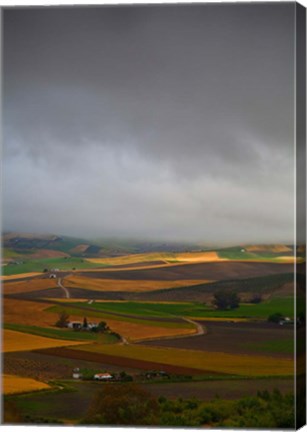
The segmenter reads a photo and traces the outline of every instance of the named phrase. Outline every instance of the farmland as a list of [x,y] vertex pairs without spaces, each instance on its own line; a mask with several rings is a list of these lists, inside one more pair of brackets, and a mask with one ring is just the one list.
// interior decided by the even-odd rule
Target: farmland
[[66,340],[55,339],[29,334],[23,334],[22,338],[20,333],[16,331],[6,329],[3,332],[3,352],[12,352],[19,351],[32,350],[40,348],[46,348],[58,346],[64,346],[83,343],[79,341],[77,342]]
[[87,262],[82,259],[74,257],[68,257],[55,258],[31,259],[26,259],[19,264],[9,264],[3,267],[2,272],[4,276],[11,275],[35,272],[43,272],[45,268],[57,268],[61,270],[73,270],[73,268],[83,268],[100,267],[102,266],[93,263]]
[[47,384],[34,380],[30,378],[25,378],[13,375],[9,375],[3,374],[3,390],[4,394],[20,393],[24,392],[28,392],[51,388]]
[[[177,316],[201,319],[212,318],[223,318],[227,319],[236,318],[250,318],[265,319],[270,315],[277,311],[284,315],[293,317],[294,305],[293,297],[287,297],[279,298],[274,297],[255,305],[250,303],[246,304],[241,304],[237,309],[228,311],[218,311],[213,308],[211,304],[205,304],[182,302],[165,302],[161,303],[151,302],[131,302],[127,301],[107,302],[108,301],[101,302],[97,301],[92,304],[90,309],[99,311],[106,316],[111,313],[131,315],[135,317],[139,316],[154,317],[164,317],[164,318]],[[81,307],[82,302],[76,303],[68,303],[66,307],[73,306]],[[88,304],[84,303],[85,307]]]
[[284,359],[280,358],[277,365],[276,359],[265,356],[257,356],[228,354],[221,352],[202,352],[197,350],[175,349],[134,345],[127,346],[121,345],[112,345],[107,346],[101,345],[84,345],[72,350],[82,351],[98,354],[110,355],[114,357],[132,359],[136,361],[146,361],[149,357],[152,362],[161,363],[167,365],[180,366],[198,370],[208,374],[216,373],[249,376],[270,376],[291,375],[294,368],[293,359]]
[[107,279],[85,277],[74,275],[70,275],[65,278],[66,286],[73,288],[79,288],[92,290],[96,290],[101,292],[105,291],[135,292],[147,292],[164,289],[176,288],[189,285],[190,286],[210,282],[205,280],[189,280],[185,281],[177,280],[172,281],[156,280],[140,280],[136,281]]
[[[21,240],[27,248],[7,251],[3,273],[8,275],[3,284],[3,300],[4,372],[6,376],[6,399],[15,403],[23,416],[39,422],[40,415],[52,423],[58,421],[77,423],[85,413],[93,394],[105,384],[84,380],[72,381],[72,370],[77,367],[87,374],[102,371],[117,374],[124,372],[131,375],[131,379],[155,397],[176,398],[198,398],[204,402],[212,399],[216,394],[231,400],[264,390],[272,391],[276,386],[284,393],[291,391],[293,380],[293,325],[284,326],[268,321],[268,317],[277,313],[290,318],[294,318],[293,281],[293,266],[288,259],[291,248],[279,246],[259,249],[251,247],[244,252],[235,248],[214,251],[148,252],[118,256],[94,256],[99,248],[86,242],[78,243],[69,239],[58,252],[51,248],[61,240],[44,239],[42,250],[30,248],[31,239]],[[57,327],[56,323],[63,312],[70,321],[97,323],[104,322],[108,330],[101,333]],[[238,293],[240,300],[236,308],[225,310],[216,308],[213,303],[215,292],[222,291]],[[170,379],[153,381],[143,378],[149,371],[165,371]],[[70,402],[83,407],[72,413]],[[23,394],[14,394],[18,384]],[[259,302],[251,302],[256,295],[260,298]],[[56,278],[49,278],[54,271]]]

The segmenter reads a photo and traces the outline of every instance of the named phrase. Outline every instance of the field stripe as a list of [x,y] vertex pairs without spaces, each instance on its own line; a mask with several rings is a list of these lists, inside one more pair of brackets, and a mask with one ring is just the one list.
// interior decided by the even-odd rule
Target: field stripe
[[30,392],[50,388],[49,384],[35,380],[31,378],[20,377],[16,375],[12,375],[4,374],[3,377],[3,394],[13,394],[26,392]]

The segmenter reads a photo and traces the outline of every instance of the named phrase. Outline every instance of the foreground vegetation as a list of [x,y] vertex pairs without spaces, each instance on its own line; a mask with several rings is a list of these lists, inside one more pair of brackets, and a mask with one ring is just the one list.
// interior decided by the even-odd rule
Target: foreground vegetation
[[282,395],[277,389],[271,393],[266,391],[258,392],[257,396],[243,398],[235,401],[215,399],[210,402],[202,402],[196,399],[184,400],[180,398],[176,400],[169,400],[161,396],[157,401],[146,391],[134,385],[128,384],[119,386],[107,385],[102,392],[97,393],[82,424],[119,425],[132,425],[185,426],[196,427],[207,426],[212,427],[251,428],[293,428],[295,423],[294,416],[294,395]]
[[[169,399],[162,396],[157,398],[141,386],[131,383],[123,384],[105,384],[102,389],[97,391],[90,402],[87,412],[74,420],[74,424],[91,425],[144,426],[188,427],[239,428],[252,428],[281,429],[294,428],[295,423],[294,416],[294,398],[292,394],[281,394],[279,390],[258,392],[255,396],[243,397],[235,400],[221,399],[217,397],[209,401],[202,401],[196,398],[182,399],[184,398]],[[35,402],[36,411],[32,403],[27,396],[16,397],[5,397],[4,404],[4,423],[28,423],[37,424],[46,423],[55,424],[65,422],[64,417],[43,417],[38,407],[42,404]],[[72,389],[65,385],[63,390],[56,391],[66,392],[68,397]],[[55,399],[58,394],[54,394]]]

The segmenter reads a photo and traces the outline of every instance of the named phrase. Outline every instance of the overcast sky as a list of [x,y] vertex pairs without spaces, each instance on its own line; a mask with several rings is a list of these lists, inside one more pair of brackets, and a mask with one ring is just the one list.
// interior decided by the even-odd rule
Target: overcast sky
[[182,240],[215,243],[293,242],[294,171],[293,116],[294,3],[257,4],[235,5],[217,4],[180,6],[55,8],[8,9],[4,11],[3,87],[4,97],[3,229],[73,235],[81,237],[119,237],[158,240]]

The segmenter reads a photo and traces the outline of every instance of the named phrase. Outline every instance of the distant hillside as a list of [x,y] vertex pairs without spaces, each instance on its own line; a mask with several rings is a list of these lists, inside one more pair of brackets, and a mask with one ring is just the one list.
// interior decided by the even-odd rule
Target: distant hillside
[[[60,256],[86,257],[90,258],[93,257],[112,257],[135,254],[154,252],[179,252],[200,251],[201,248],[192,244],[151,242],[133,241],[124,240],[122,241],[109,239],[105,240],[91,240],[51,234],[10,233],[5,233],[2,237],[2,245],[4,249],[3,257],[6,259],[11,259],[24,257],[25,259],[30,258],[39,258],[39,253],[42,258]],[[52,252],[48,254],[47,250],[52,251],[57,251],[57,254]]]
[[256,245],[238,246],[223,248],[210,248],[191,243],[189,244],[177,242],[157,242],[109,239],[103,239],[91,240],[51,234],[36,234],[11,232],[3,234],[2,239],[4,251],[3,256],[7,260],[24,257],[24,259],[32,259],[62,257],[66,256],[92,258],[96,258],[119,257],[138,254],[159,253],[193,253],[209,251],[216,252],[219,258],[223,259],[238,260],[274,259],[280,257],[284,257],[293,256],[294,250],[292,245]]

